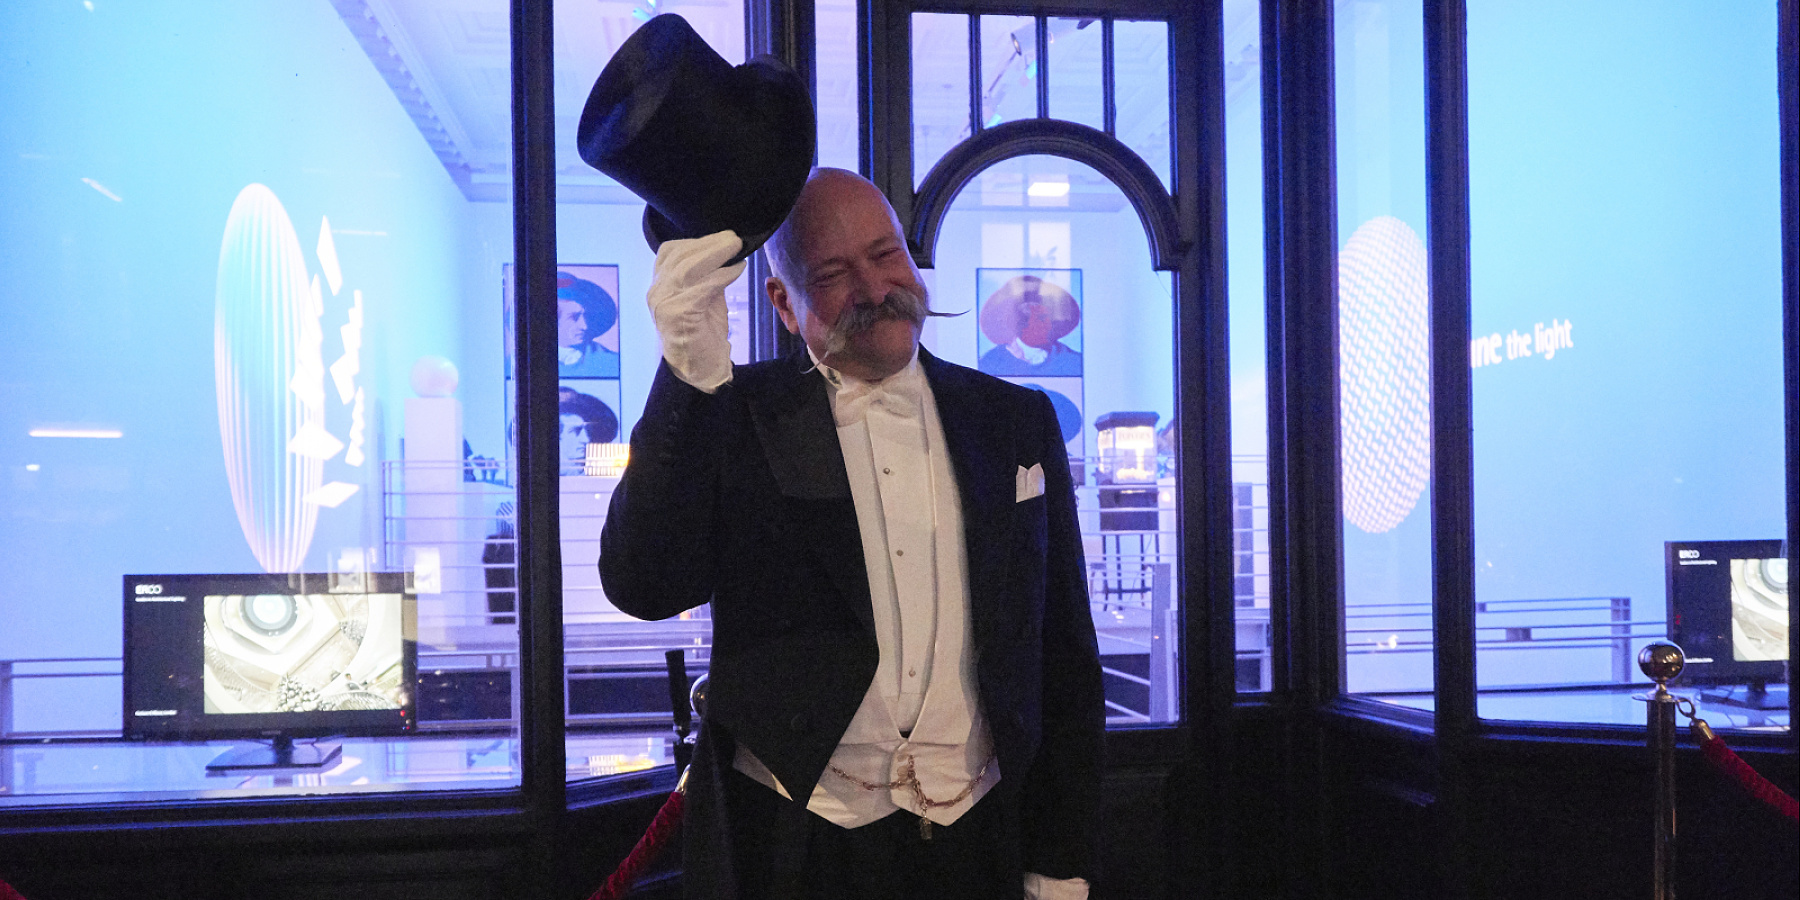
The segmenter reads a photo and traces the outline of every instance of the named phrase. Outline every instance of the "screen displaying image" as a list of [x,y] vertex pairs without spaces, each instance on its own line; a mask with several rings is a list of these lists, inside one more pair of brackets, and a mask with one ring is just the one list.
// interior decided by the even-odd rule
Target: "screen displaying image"
[[1787,659],[1789,626],[1788,560],[1779,557],[1760,559],[1731,559],[1730,567],[1732,650],[1734,659],[1741,661],[1778,661]]
[[203,677],[204,711],[208,714],[227,714],[394,709],[403,707],[404,654],[401,594],[235,594],[204,596]]

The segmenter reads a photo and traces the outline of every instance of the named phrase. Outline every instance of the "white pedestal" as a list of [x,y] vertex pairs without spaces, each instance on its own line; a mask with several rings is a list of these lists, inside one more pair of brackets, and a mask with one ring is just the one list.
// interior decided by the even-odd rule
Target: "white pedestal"
[[419,641],[430,646],[446,646],[448,631],[479,610],[470,608],[470,598],[480,596],[479,543],[468,544],[463,533],[463,438],[461,405],[456,398],[408,398],[405,402],[401,559],[396,561],[413,574],[418,597]]

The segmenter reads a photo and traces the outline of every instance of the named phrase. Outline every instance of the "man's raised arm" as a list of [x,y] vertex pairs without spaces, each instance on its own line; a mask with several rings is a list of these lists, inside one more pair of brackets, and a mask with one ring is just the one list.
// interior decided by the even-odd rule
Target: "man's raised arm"
[[737,235],[727,231],[696,239],[667,241],[659,247],[648,301],[664,352],[640,421],[632,431],[629,464],[613,496],[602,535],[599,569],[608,599],[621,610],[638,618],[663,619],[708,602],[713,594],[721,405],[732,375],[725,289],[743,272],[743,262],[721,268],[742,247]]

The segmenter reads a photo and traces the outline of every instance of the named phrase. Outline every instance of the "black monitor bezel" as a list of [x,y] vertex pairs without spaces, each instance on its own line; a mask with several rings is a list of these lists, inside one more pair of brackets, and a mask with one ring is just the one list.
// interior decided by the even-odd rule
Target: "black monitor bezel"
[[1683,609],[1678,595],[1676,574],[1679,569],[1679,553],[1683,550],[1697,550],[1715,559],[1765,559],[1786,557],[1785,542],[1779,539],[1758,540],[1669,541],[1665,543],[1666,619],[1669,639],[1683,648],[1689,658],[1681,676],[1682,680],[1691,684],[1716,684],[1781,683],[1787,680],[1788,662],[1779,660],[1741,661],[1731,657],[1721,658],[1715,654],[1707,661],[1696,661],[1700,644],[1689,632],[1691,627],[1683,623],[1692,618],[1690,611]]
[[[398,736],[413,733],[417,726],[417,598],[407,573],[378,572],[354,575],[295,573],[123,575],[122,734],[128,740],[169,741],[243,740],[247,739]],[[139,585],[158,584],[164,592],[196,597],[224,594],[313,594],[346,593],[343,587],[362,578],[360,592],[402,595],[402,662],[404,683],[411,687],[400,710],[341,710],[286,713],[222,714],[199,711],[167,718],[135,716],[134,692],[148,654],[135,652],[131,638],[138,607],[136,590]],[[192,636],[197,645],[202,639],[197,629]]]

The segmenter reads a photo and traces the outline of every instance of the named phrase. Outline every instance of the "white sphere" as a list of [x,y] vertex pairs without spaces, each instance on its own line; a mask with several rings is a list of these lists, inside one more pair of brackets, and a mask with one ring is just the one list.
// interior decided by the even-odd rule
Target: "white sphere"
[[412,367],[410,381],[413,390],[419,397],[450,397],[454,392],[459,382],[459,373],[453,362],[441,356],[428,355],[419,358]]

